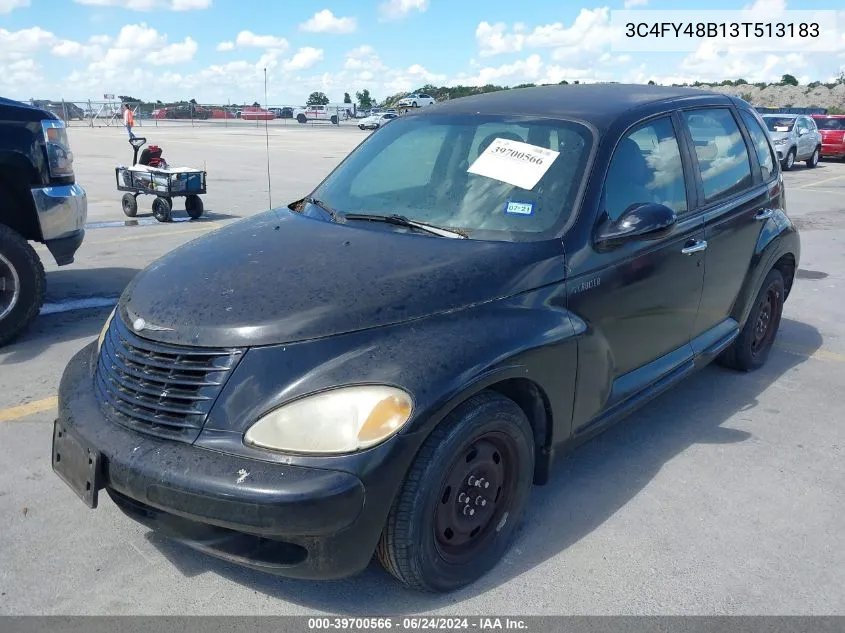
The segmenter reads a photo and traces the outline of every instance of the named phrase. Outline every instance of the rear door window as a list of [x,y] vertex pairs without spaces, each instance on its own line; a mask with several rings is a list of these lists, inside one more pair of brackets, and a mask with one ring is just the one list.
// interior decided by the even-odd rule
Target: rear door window
[[753,183],[750,157],[743,137],[731,111],[725,108],[714,108],[683,112],[683,117],[692,138],[706,202],[710,202],[741,193],[751,187]]
[[767,135],[760,125],[756,118],[750,113],[746,111],[741,111],[741,116],[750,135],[754,144],[761,170],[761,176],[764,181],[768,181],[775,172],[775,166],[777,162],[772,149],[769,143]]

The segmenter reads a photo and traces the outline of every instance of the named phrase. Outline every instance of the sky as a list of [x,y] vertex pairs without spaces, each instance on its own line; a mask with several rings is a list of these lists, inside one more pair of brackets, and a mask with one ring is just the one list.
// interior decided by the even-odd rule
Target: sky
[[[833,80],[845,67],[845,13],[840,0],[756,0],[752,3],[724,0],[690,0],[686,9],[747,10],[758,19],[790,17],[793,10],[840,10],[823,24],[826,45],[794,40],[790,45],[759,39],[746,46],[730,39],[694,42],[684,50],[636,50],[644,42],[621,39],[621,11],[642,12],[662,9],[671,21],[686,19],[676,0],[557,1],[467,0],[263,0],[0,0],[0,96],[16,99],[102,100],[105,94],[128,95],[148,101],[194,99],[201,103],[268,103],[272,105],[301,105],[312,91],[323,91],[334,103],[365,88],[378,99],[426,85],[465,85],[612,81],[674,83],[742,78],[750,82],[777,81],[787,72],[803,82]],[[657,46],[672,47],[664,37]],[[267,99],[263,96],[266,67]]]

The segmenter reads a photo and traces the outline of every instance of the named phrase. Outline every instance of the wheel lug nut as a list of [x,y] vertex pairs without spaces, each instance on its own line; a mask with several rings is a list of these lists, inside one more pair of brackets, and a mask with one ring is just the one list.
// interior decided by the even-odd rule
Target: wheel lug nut
[[466,505],[463,510],[463,514],[466,516],[470,516],[474,515],[475,511],[475,510],[468,505]]
[[478,496],[475,501],[475,504],[482,507],[486,506],[487,501],[486,500],[486,499],[480,496]]
[[468,500],[468,496],[464,493],[462,492],[458,495],[457,500],[459,504],[461,504]]
[[477,487],[489,487],[489,483],[483,478],[478,478],[480,479],[477,479],[474,485]]
[[467,481],[467,484],[471,486],[476,485],[477,478],[473,475],[470,475]]

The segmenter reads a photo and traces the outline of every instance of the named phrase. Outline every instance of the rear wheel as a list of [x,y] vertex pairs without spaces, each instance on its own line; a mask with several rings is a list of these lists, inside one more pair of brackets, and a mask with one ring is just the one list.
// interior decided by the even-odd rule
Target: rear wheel
[[749,371],[758,369],[766,363],[778,331],[781,319],[784,301],[784,282],[782,274],[774,268],[767,275],[759,292],[745,325],[737,338],[718,360],[721,365],[741,371]]
[[152,204],[152,209],[154,217],[160,222],[170,222],[172,218],[172,209],[170,201],[166,198],[162,197],[156,197]]
[[188,215],[194,220],[202,216],[203,210],[203,203],[201,198],[195,194],[190,194],[186,197],[185,204],[185,208]]
[[475,581],[495,566],[505,553],[518,526],[532,486],[534,465],[534,447],[532,430],[524,412],[512,401],[494,392],[482,392],[459,406],[428,437],[412,465],[390,512],[376,553],[384,568],[406,586],[423,591],[438,592],[452,591]]
[[122,198],[122,207],[124,214],[128,217],[136,217],[138,208],[136,196],[130,193],[125,193]]
[[820,148],[816,147],[811,157],[806,162],[806,166],[809,168],[814,168],[818,165],[820,158]]
[[301,124],[302,124],[306,123],[307,119],[307,118],[304,114],[300,114],[298,115],[297,116],[297,121]]
[[337,125],[339,122],[338,116],[336,115],[332,115],[330,120],[332,124]]
[[33,248],[20,234],[6,226],[0,224],[0,347],[11,341],[28,327],[38,314],[43,304],[46,290],[46,277],[42,262]]

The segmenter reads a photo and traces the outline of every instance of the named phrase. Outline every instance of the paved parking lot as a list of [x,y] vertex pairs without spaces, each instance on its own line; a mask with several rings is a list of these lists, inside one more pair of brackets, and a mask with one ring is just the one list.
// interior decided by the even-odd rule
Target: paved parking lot
[[478,584],[450,596],[424,596],[401,590],[375,564],[358,578],[330,583],[289,581],[238,568],[165,541],[124,517],[104,495],[98,511],[89,511],[50,470],[50,442],[56,390],[64,365],[77,350],[95,338],[114,300],[134,274],[160,255],[208,231],[269,207],[297,199],[328,173],[366,134],[351,126],[274,126],[270,131],[271,189],[268,193],[264,127],[161,127],[142,130],[172,164],[207,168],[206,218],[188,223],[179,203],[171,226],[158,224],[150,217],[150,197],[141,197],[138,219],[126,221],[114,183],[114,165],[131,162],[131,150],[120,128],[71,128],[78,179],[89,192],[89,230],[75,264],[58,270],[41,248],[48,270],[48,304],[30,332],[0,354],[0,614],[304,614],[308,613],[605,614],[839,614],[845,612],[845,430],[841,404],[845,370],[845,162],[824,162],[811,171],[800,165],[786,175],[789,211],[802,232],[802,265],[768,366],[746,376],[711,366],[557,465],[551,485],[536,490],[523,532],[504,562]]

